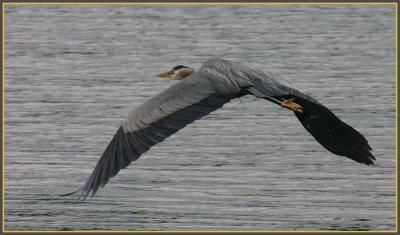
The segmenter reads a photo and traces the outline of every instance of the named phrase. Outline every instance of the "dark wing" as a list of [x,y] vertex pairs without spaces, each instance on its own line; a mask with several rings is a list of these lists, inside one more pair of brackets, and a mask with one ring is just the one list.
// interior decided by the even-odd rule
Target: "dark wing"
[[84,199],[90,195],[93,196],[99,187],[103,187],[106,183],[122,169],[126,168],[131,162],[136,160],[152,146],[162,141],[187,125],[198,119],[223,106],[225,103],[238,96],[236,92],[221,94],[216,91],[211,81],[196,74],[178,83],[144,103],[135,110],[130,113],[127,119],[118,130],[102,155],[90,177],[81,189],[81,197]]
[[278,99],[285,99],[294,98],[294,102],[299,103],[303,108],[303,113],[295,113],[295,114],[307,131],[324,147],[331,152],[338,155],[347,157],[355,161],[369,165],[374,163],[375,158],[370,151],[372,150],[365,137],[356,130],[338,118],[334,113],[311,97],[295,89],[285,86],[280,86],[280,88],[288,91],[288,95],[277,96]]
[[331,152],[341,156],[345,156],[358,162],[363,163],[368,165],[373,164],[374,157],[371,152],[371,148],[368,143],[365,137],[356,130],[341,120],[327,108],[313,98],[294,88],[288,83],[279,77],[266,73],[248,68],[239,64],[234,64],[234,68],[239,68],[237,74],[245,74],[237,77],[246,77],[253,85],[246,88],[247,92],[261,98],[264,98],[278,104],[283,100],[293,98],[295,102],[303,107],[303,113],[294,113],[302,124],[313,137],[324,147]]

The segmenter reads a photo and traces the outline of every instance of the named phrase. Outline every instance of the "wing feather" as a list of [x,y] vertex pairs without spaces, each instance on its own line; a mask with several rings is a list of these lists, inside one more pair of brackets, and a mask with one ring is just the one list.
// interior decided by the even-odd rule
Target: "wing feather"
[[303,113],[294,113],[304,127],[321,145],[334,154],[347,157],[355,161],[369,165],[374,164],[375,158],[371,152],[372,149],[367,140],[362,134],[346,123],[338,118],[334,113],[314,99],[302,93],[296,92],[283,97],[286,98],[294,98],[296,103],[300,104],[303,108]]
[[[268,83],[258,83],[258,87],[249,87],[248,90],[251,94],[268,99],[269,96],[279,100],[294,98],[296,103],[300,104],[303,108],[303,113],[295,113],[296,116],[305,128],[321,145],[334,154],[347,157],[355,161],[369,165],[374,164],[375,158],[371,152],[372,149],[364,136],[352,127],[337,117],[334,113],[312,97],[297,89],[290,86],[287,82],[280,78],[273,78],[272,76],[268,76],[263,79],[272,82]],[[270,87],[262,89],[264,86],[272,86],[275,88],[270,90]],[[265,90],[273,91],[273,93],[266,93]]]
[[272,96],[276,100],[290,99],[294,98],[296,103],[300,104],[303,108],[302,114],[294,112],[296,116],[305,128],[321,145],[334,154],[347,157],[355,161],[369,165],[374,163],[375,158],[371,152],[371,148],[364,136],[352,127],[341,120],[331,111],[315,99],[301,91],[295,88],[291,87],[289,83],[280,78],[270,75],[266,75],[261,79],[256,79],[256,77],[251,77],[251,82],[256,85],[246,89],[250,94],[267,99]]
[[[208,87],[209,92],[204,92],[204,85],[202,92],[195,92],[192,80],[186,83],[181,82],[159,95],[154,97],[142,105],[129,116],[126,124],[120,127],[105,150],[91,175],[81,189],[80,197],[84,200],[89,196],[93,196],[99,188],[103,186],[122,169],[126,168],[131,162],[136,160],[153,146],[162,141],[187,125],[200,118],[221,107],[227,102],[234,98],[238,97],[239,93],[225,94],[213,94],[211,87]],[[162,99],[163,95],[167,96]]]

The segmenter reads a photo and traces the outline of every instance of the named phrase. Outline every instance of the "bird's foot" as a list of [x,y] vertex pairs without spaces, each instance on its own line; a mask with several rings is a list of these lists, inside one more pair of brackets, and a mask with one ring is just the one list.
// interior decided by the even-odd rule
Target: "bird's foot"
[[293,98],[289,99],[288,99],[281,102],[281,106],[288,109],[293,111],[295,112],[302,113],[303,111],[303,107],[300,105],[296,103],[295,103]]

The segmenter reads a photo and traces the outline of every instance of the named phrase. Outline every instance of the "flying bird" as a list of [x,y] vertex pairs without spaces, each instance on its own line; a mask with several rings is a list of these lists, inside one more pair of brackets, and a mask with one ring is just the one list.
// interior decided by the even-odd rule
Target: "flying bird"
[[183,65],[175,66],[172,70],[158,75],[158,77],[179,80],[176,84],[148,100],[129,113],[105,150],[89,178],[79,190],[65,195],[70,195],[80,191],[80,198],[86,199],[89,195],[92,196],[122,169],[126,168],[131,162],[136,160],[153,146],[162,141],[187,125],[220,108],[229,101],[246,95],[250,95],[267,100],[292,111],[304,127],[321,145],[334,154],[347,157],[357,162],[369,165],[374,163],[375,158],[371,152],[372,150],[365,137],[349,125],[342,121],[331,111],[313,98],[290,85],[286,82],[268,73],[253,69],[239,63],[221,59],[211,59],[204,63],[198,71]]

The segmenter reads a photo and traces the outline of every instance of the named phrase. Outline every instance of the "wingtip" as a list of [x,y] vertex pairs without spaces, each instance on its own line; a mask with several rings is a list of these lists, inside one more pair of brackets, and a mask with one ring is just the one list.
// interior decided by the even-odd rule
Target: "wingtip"
[[86,191],[81,188],[73,192],[64,194],[60,194],[58,195],[63,197],[65,196],[69,196],[76,195],[76,200],[81,201],[85,201],[88,197],[92,197],[94,196],[93,192],[92,195],[88,195],[91,193]]
[[367,151],[362,154],[361,153],[361,157],[355,157],[349,156],[349,157],[358,162],[362,164],[369,165],[374,165],[376,160],[376,159],[370,151],[371,150],[365,150]]
[[374,165],[375,163],[373,160],[369,159],[363,162],[360,163],[362,163],[369,166],[370,165]]
[[80,189],[79,189],[75,191],[70,193],[63,194],[59,194],[59,196],[68,196],[73,195],[80,191]]

